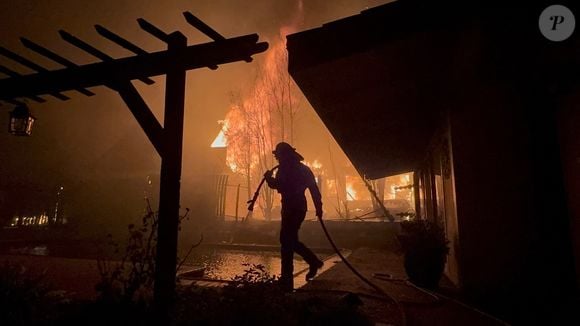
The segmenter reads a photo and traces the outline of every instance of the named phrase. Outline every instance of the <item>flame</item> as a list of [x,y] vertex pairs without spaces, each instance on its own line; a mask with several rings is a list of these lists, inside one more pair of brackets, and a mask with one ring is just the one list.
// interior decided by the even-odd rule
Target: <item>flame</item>
[[315,159],[314,161],[310,163],[311,162],[305,161],[304,164],[314,170],[320,170],[322,169],[322,165],[319,161]]
[[354,183],[352,182],[347,182],[346,185],[347,201],[353,201],[357,199],[357,193],[354,188]]
[[285,35],[295,30],[302,17],[302,4],[299,0],[297,8],[297,14],[293,20],[291,25],[282,27],[278,36],[270,41],[270,50],[265,54],[263,63],[258,69],[256,81],[250,89],[234,98],[224,120],[223,139],[227,145],[226,162],[232,171],[248,176],[253,175],[258,176],[275,163],[271,152],[277,142],[284,141],[293,142],[294,132],[292,120],[298,109],[298,89],[289,75],[287,70],[288,62],[285,40]]
[[335,184],[336,184],[335,180],[326,180],[326,188],[329,193],[333,193],[336,194],[336,188]]
[[311,166],[313,167],[311,168],[318,169],[322,169],[322,165],[318,160],[314,160]]

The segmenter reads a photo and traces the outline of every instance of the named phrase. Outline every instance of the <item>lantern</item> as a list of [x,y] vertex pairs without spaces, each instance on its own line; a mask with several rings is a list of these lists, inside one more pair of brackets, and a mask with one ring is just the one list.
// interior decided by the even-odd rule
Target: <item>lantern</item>
[[27,106],[23,105],[19,105],[10,113],[9,132],[14,135],[21,136],[31,136],[32,126],[36,118],[31,115],[29,110]]

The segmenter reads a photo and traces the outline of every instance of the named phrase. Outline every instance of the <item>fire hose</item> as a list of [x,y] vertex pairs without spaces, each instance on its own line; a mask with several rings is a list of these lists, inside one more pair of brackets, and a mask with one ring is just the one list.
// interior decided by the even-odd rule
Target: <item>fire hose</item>
[[[319,216],[318,219],[324,232],[326,237],[331,245],[333,249],[343,262],[358,278],[378,292],[382,294],[387,296],[392,299],[387,293],[375,284],[362,275],[359,271],[354,268],[342,254],[332,238],[329,233],[327,229],[321,216]],[[254,194],[252,199],[248,201],[248,213],[245,220],[249,217],[252,211],[253,211],[254,205],[259,195],[259,193],[267,177],[264,176],[258,186]],[[271,171],[278,169],[278,165],[271,169]]]
[[[248,208],[248,212],[246,216],[242,221],[246,221],[250,216],[252,214],[255,203],[257,201],[261,188],[263,185],[266,179],[266,177],[264,176],[258,186],[252,198],[248,202],[247,200]],[[271,170],[272,172],[279,168],[279,165],[275,165]]]
[[[383,296],[388,299],[395,303],[401,315],[403,325],[406,325],[406,317],[404,311],[400,302],[396,299],[390,295],[385,292],[385,291],[362,275],[355,267],[351,265],[349,261],[343,255],[335,243],[327,229],[321,216],[317,216],[319,221],[327,239],[335,252],[340,258],[344,264],[348,267],[351,272],[361,280]],[[248,201],[248,213],[244,221],[252,214],[255,203],[258,199],[259,193],[266,179],[266,176],[264,176],[258,186],[251,200]],[[279,164],[271,169],[271,172],[279,168]]]
[[[389,294],[364,276],[344,257],[332,238],[325,225],[321,215],[317,217],[319,221],[327,239],[335,252],[354,275],[366,284],[382,295],[383,298],[390,300],[395,303],[401,316],[401,321],[402,325],[407,325],[407,320],[405,312],[400,301]],[[374,276],[378,279],[386,281],[403,281],[407,284],[428,295],[434,298],[434,302],[439,302],[440,300],[439,296],[452,301],[474,311],[482,314],[504,324],[504,322],[473,308],[453,299],[448,298],[439,294],[435,294],[415,285],[407,280],[391,279],[382,278],[383,274],[375,274]],[[262,186],[266,179],[265,175],[257,188],[252,199],[248,201],[248,214],[246,220],[253,210],[255,202],[256,202]],[[271,171],[277,170],[279,166],[274,166]],[[361,295],[368,296],[368,294],[362,293],[356,293]],[[373,297],[377,299],[382,299],[379,297]],[[333,291],[337,293],[342,291]]]

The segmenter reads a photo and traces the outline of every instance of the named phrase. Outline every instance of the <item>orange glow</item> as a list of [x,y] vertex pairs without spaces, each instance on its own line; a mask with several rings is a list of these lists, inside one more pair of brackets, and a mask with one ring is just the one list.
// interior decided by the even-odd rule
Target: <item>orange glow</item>
[[298,109],[298,100],[296,96],[298,89],[287,72],[287,56],[284,39],[281,35],[270,42],[271,47],[264,57],[264,61],[257,73],[257,79],[252,88],[234,98],[224,121],[224,140],[227,144],[226,161],[231,170],[246,175],[256,175],[273,166],[275,162],[271,152],[277,142],[284,141],[292,143],[294,135],[293,119]]
[[335,180],[326,180],[326,184],[327,190],[329,193],[336,194],[336,184]]
[[385,199],[404,199],[413,202],[413,198],[414,194],[412,189],[406,188],[413,183],[412,172],[391,176],[385,178]]
[[311,166],[312,166],[312,168],[316,169],[320,169],[322,168],[322,164],[317,160],[314,160],[314,161]]
[[357,193],[354,188],[354,183],[352,182],[348,182],[347,180],[346,187],[347,197],[347,201],[353,201],[357,199]]
[[319,161],[315,159],[314,161],[310,163],[311,162],[306,161],[303,163],[307,166],[316,171],[317,170],[319,170],[321,173],[320,169],[321,170],[323,166]]

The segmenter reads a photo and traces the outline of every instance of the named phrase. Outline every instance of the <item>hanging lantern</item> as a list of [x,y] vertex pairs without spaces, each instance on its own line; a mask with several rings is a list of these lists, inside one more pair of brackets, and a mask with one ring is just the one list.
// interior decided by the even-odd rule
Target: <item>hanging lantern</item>
[[32,126],[36,118],[30,114],[29,108],[25,105],[18,105],[10,114],[9,132],[14,135],[21,136],[31,136]]

